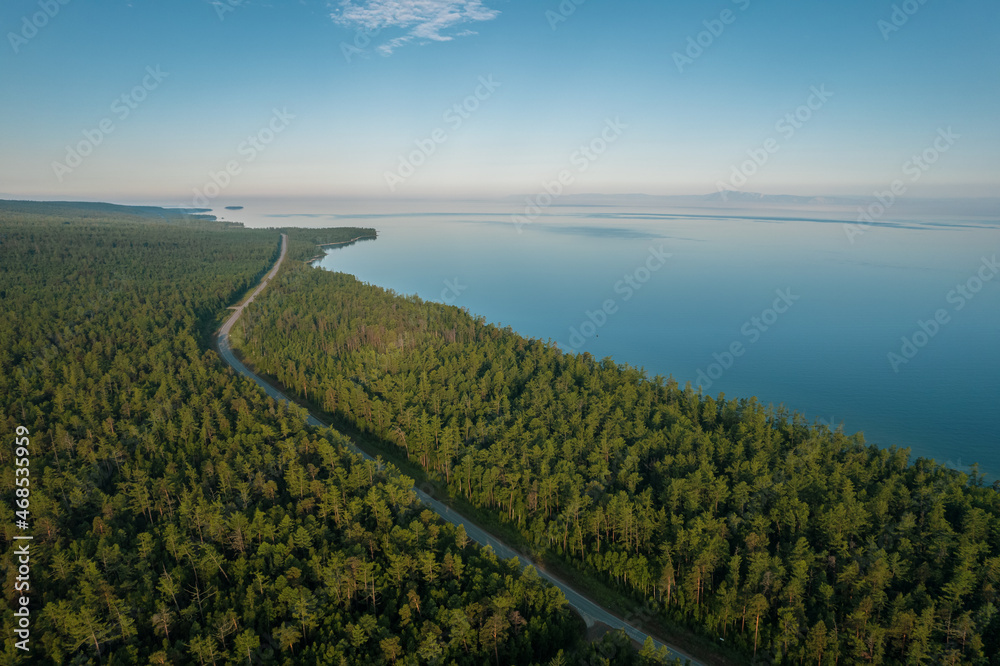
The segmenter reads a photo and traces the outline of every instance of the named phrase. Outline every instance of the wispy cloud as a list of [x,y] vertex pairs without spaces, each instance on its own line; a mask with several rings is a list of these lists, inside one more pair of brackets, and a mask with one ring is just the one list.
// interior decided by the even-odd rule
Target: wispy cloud
[[455,37],[476,34],[473,30],[452,31],[458,26],[474,22],[488,21],[497,17],[500,12],[483,5],[482,0],[341,0],[339,9],[333,13],[332,17],[336,23],[374,34],[386,29],[396,29],[404,31],[403,35],[391,38],[376,48],[384,55],[389,55],[397,48],[413,41],[449,41]]

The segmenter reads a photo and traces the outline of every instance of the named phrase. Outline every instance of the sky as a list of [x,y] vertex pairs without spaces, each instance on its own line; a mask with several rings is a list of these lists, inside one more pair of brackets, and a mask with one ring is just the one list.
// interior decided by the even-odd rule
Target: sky
[[702,194],[728,188],[781,195],[870,195],[903,180],[911,196],[956,197],[995,196],[1000,190],[1000,4],[985,0],[712,0],[708,1],[508,0],[101,0],[7,0],[0,8],[0,91],[0,197],[193,203],[244,196],[414,198],[505,197],[550,189],[578,193]]

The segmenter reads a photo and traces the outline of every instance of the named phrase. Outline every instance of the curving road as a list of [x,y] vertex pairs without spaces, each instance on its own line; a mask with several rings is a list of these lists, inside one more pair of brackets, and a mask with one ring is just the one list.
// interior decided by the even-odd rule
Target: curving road
[[[415,487],[414,491],[421,502],[452,524],[463,525],[469,538],[484,546],[491,547],[499,559],[517,558],[523,567],[533,566],[541,577],[547,580],[562,591],[570,606],[582,616],[589,626],[595,622],[600,622],[614,629],[622,629],[634,640],[643,645],[648,635],[597,604],[558,578],[546,572],[533,561],[490,534],[448,506]],[[282,243],[280,255],[274,266],[249,297],[234,309],[233,313],[218,332],[217,348],[222,358],[238,372],[251,379],[275,400],[291,402],[283,393],[247,368],[234,354],[229,343],[229,333],[243,311],[268,284],[277,273],[287,253],[287,234],[281,234]],[[675,647],[665,644],[653,637],[653,641],[657,648],[666,647],[671,656],[686,660],[695,666],[702,666],[699,662]],[[329,426],[310,413],[307,418],[308,424],[319,427]],[[351,449],[365,459],[374,462],[374,458],[352,444]]]

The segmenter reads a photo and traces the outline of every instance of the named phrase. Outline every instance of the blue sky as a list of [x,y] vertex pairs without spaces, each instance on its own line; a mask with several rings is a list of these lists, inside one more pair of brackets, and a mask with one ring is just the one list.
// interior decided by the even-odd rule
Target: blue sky
[[[0,197],[188,201],[217,186],[228,196],[399,197],[493,197],[535,192],[562,172],[571,173],[570,192],[704,194],[726,184],[768,193],[868,195],[901,177],[912,157],[927,152],[934,160],[908,188],[912,196],[988,196],[999,190],[1000,5],[988,1],[752,0],[698,2],[446,0],[218,0],[9,1],[1,7],[0,85],[5,95],[0,111]],[[936,140],[948,127],[956,138],[946,145]],[[617,120],[618,134],[604,131]]]

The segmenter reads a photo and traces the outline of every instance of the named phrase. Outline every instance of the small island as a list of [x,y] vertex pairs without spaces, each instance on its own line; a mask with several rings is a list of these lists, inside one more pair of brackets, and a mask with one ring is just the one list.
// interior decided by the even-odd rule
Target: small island
[[225,209],[228,210],[241,210],[245,207],[241,206],[226,206]]

